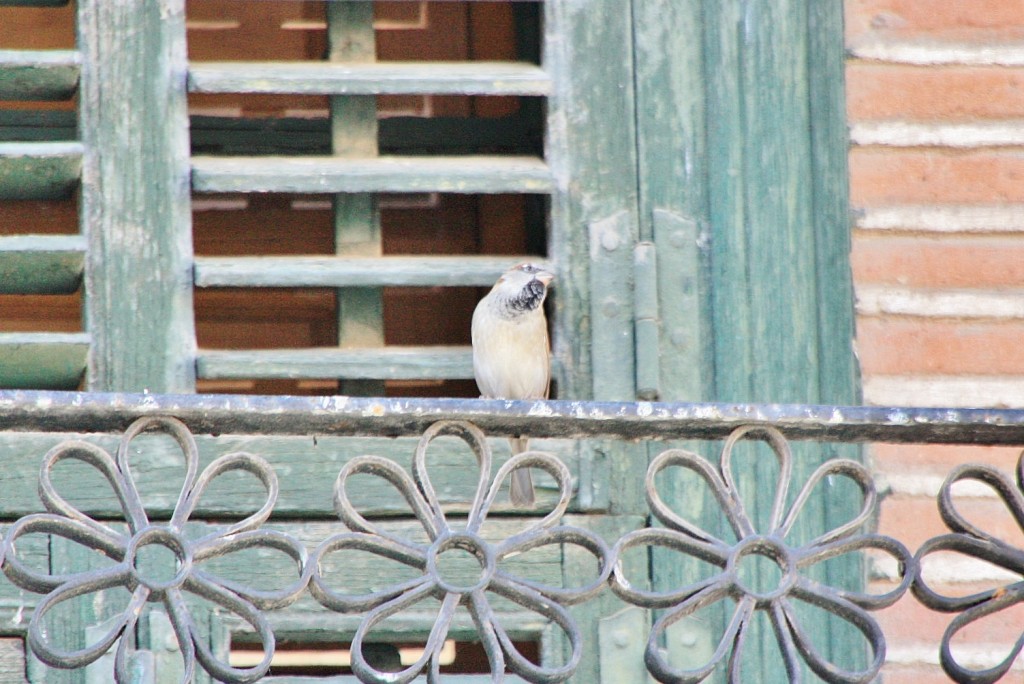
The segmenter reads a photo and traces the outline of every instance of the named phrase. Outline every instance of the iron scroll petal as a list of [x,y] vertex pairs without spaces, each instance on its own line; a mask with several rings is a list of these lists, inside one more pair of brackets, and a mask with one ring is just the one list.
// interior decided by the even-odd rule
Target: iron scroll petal
[[[533,664],[520,653],[501,624],[492,614],[489,623],[494,632],[501,647],[501,651],[510,668],[514,673],[535,684],[552,684],[566,680],[573,675],[582,658],[583,642],[582,636],[575,622],[565,608],[557,602],[545,600],[543,595],[518,580],[497,576],[487,589],[515,603],[536,612],[558,626],[564,633],[569,643],[570,653],[568,660],[560,667],[547,667]],[[492,611],[490,604],[477,592],[471,598],[475,621],[477,612]],[[489,644],[485,641],[485,651]]]
[[366,519],[351,502],[347,487],[349,478],[357,474],[369,474],[384,479],[394,487],[409,505],[413,514],[423,526],[429,539],[436,539],[444,522],[438,521],[433,510],[422,494],[417,484],[401,466],[389,459],[373,455],[363,455],[352,459],[341,468],[334,488],[334,506],[339,518],[350,530],[393,541],[398,544],[405,544],[405,541]]
[[952,652],[951,642],[959,632],[971,624],[987,616],[1012,607],[1024,601],[1024,589],[1020,582],[964,596],[945,596],[935,591],[928,585],[923,576],[924,558],[934,552],[949,551],[980,559],[1024,576],[1024,551],[985,539],[978,539],[965,534],[956,533],[931,538],[917,552],[917,575],[911,590],[920,602],[933,610],[958,613],[946,628],[942,638],[940,653],[940,664],[948,675],[956,681],[984,683],[997,681],[1007,673],[1024,647],[1024,633],[1019,637],[1008,655],[996,665],[984,670],[973,669],[959,663]]
[[[867,611],[890,605],[904,594],[912,582],[916,565],[908,550],[895,539],[857,532],[877,510],[877,494],[868,470],[858,463],[843,458],[825,462],[808,478],[787,510],[784,504],[792,475],[792,453],[780,432],[772,427],[740,427],[726,440],[718,469],[696,454],[676,449],[665,451],[652,461],[647,476],[647,495],[653,515],[668,528],[633,531],[619,540],[612,555],[618,560],[626,549],[638,546],[661,547],[684,553],[718,568],[711,578],[670,591],[646,591],[632,587],[617,560],[611,588],[623,599],[636,605],[667,610],[651,630],[645,658],[650,672],[661,681],[698,682],[722,664],[728,654],[728,670],[731,681],[739,681],[740,656],[753,611],[765,611],[773,626],[789,678],[799,678],[801,657],[820,677],[830,682],[867,682],[876,676],[884,661],[885,643],[881,629]],[[658,646],[669,625],[728,596],[737,601],[733,616],[709,662],[689,672],[670,667]],[[732,473],[731,455],[734,445],[744,436],[766,440],[779,461],[779,477],[767,533],[757,533],[739,495]],[[672,466],[692,470],[707,483],[737,535],[736,544],[729,545],[684,519],[666,505],[656,487],[656,474]],[[833,557],[867,548],[877,549],[896,558],[902,579],[896,588],[882,595],[846,591],[815,582],[801,574],[810,566]],[[860,631],[872,649],[873,658],[865,670],[847,671],[822,658],[803,631],[790,603],[795,599],[825,608]],[[839,475],[853,480],[862,492],[861,508],[852,519],[801,546],[793,546],[785,539],[815,487],[827,476]],[[753,553],[773,558],[782,572],[778,586],[764,593],[745,586],[737,573],[741,559]]]
[[841,475],[854,482],[861,491],[861,505],[857,515],[845,523],[819,536],[805,545],[807,547],[817,547],[853,534],[869,521],[877,508],[878,497],[870,471],[861,463],[848,459],[832,459],[822,464],[811,474],[799,493],[782,525],[774,533],[783,538],[789,533],[807,501],[818,484],[828,476]]
[[1018,604],[1024,600],[1024,588],[1018,583],[984,602],[965,610],[955,617],[947,627],[943,635],[940,653],[940,662],[945,672],[958,682],[966,682],[986,684],[999,680],[1012,668],[1018,656],[1024,648],[1024,633],[1017,639],[1007,656],[997,664],[985,670],[978,670],[963,666],[957,661],[952,652],[951,643],[957,633],[971,624],[985,617]]
[[[1002,472],[991,466],[980,464],[964,464],[955,468],[946,478],[940,490],[938,500],[940,514],[944,522],[951,531],[970,535],[978,538],[1000,543],[998,539],[970,522],[957,510],[951,488],[955,483],[967,480],[973,480],[983,483],[993,490],[1012,516],[1020,529],[1024,531],[1024,494],[1020,485],[1015,486]],[[1024,462],[1024,452],[1017,463]]]
[[43,662],[52,667],[71,669],[84,667],[96,661],[126,632],[133,628],[140,612],[149,597],[149,590],[143,586],[136,587],[127,608],[107,633],[94,644],[75,651],[64,651],[52,645],[46,638],[42,627],[46,614],[58,604],[80,596],[127,584],[131,569],[121,564],[113,568],[80,574],[48,594],[37,604],[29,624],[27,642],[34,654]]
[[622,566],[622,558],[626,550],[639,546],[668,548],[712,564],[723,570],[728,560],[729,546],[713,544],[692,538],[675,530],[656,528],[648,528],[631,532],[619,539],[612,551],[614,563],[611,579],[611,587],[614,593],[627,603],[650,609],[665,609],[681,604],[693,596],[720,582],[720,573],[712,578],[678,588],[672,592],[650,591],[635,588],[626,576]]
[[460,421],[438,421],[430,426],[423,434],[416,448],[413,460],[412,474],[418,488],[434,516],[435,521],[440,529],[448,526],[439,500],[428,473],[427,462],[427,454],[431,442],[439,436],[457,436],[468,444],[477,460],[479,472],[477,486],[470,507],[467,528],[473,530],[478,529],[486,513],[484,506],[492,464],[492,452],[484,434],[480,429],[471,423]]
[[729,514],[731,519],[735,517],[743,524],[737,531],[737,537],[748,536],[755,533],[753,523],[746,511],[745,506],[739,498],[738,489],[732,473],[732,454],[734,446],[742,439],[749,436],[766,441],[777,459],[779,466],[775,495],[771,509],[769,527],[773,530],[779,529],[783,522],[788,490],[792,476],[793,464],[792,452],[788,443],[779,431],[773,428],[757,426],[742,426],[733,431],[724,443],[720,461],[720,471],[735,509]]
[[[442,420],[426,429],[415,450],[411,476],[393,461],[375,456],[360,456],[342,467],[335,489],[335,504],[340,518],[354,531],[334,536],[322,542],[312,556],[310,591],[326,608],[342,612],[366,611],[352,641],[353,671],[363,682],[407,682],[425,674],[431,683],[440,678],[439,654],[458,606],[466,606],[488,658],[493,681],[501,681],[507,669],[533,683],[564,681],[574,673],[582,655],[582,637],[564,605],[582,602],[604,590],[614,562],[606,544],[592,532],[559,524],[571,498],[572,484],[569,468],[552,455],[532,450],[512,457],[491,479],[491,452],[484,435],[474,424]],[[479,536],[481,528],[506,479],[518,467],[538,467],[551,475],[559,486],[559,500],[551,513],[527,525],[523,531],[496,543]],[[382,621],[432,597],[440,602],[440,610],[428,637],[424,654],[417,662],[396,673],[379,672],[366,662],[362,649],[369,633]],[[444,435],[459,437],[470,446],[480,467],[480,475],[464,526],[451,526],[429,477],[428,452],[432,440]],[[573,544],[595,556],[599,567],[597,575],[581,587],[554,587],[521,578],[496,567],[501,559],[549,544]],[[516,603],[561,627],[571,646],[568,661],[557,668],[532,664],[518,652],[487,597],[491,593]],[[329,554],[350,550],[366,551],[420,570],[419,576],[369,594],[353,596],[336,592],[329,587],[320,562]],[[361,472],[384,478],[399,491],[427,532],[428,544],[403,539],[364,517],[350,502],[347,487],[348,477]],[[453,547],[474,554],[482,566],[479,578],[465,586],[450,582],[437,568],[440,555]]]
[[[102,656],[117,641],[114,670],[123,682],[130,674],[131,633],[146,603],[163,602],[178,640],[184,662],[183,681],[192,681],[197,661],[218,680],[235,683],[256,681],[268,672],[275,644],[272,631],[260,610],[286,606],[299,597],[310,579],[306,551],[298,541],[283,532],[259,530],[276,502],[278,488],[275,474],[266,461],[250,454],[238,453],[223,455],[199,474],[197,448],[193,436],[181,422],[167,417],[143,417],[128,427],[120,441],[116,458],[92,444],[72,440],[58,445],[45,457],[40,478],[40,496],[51,513],[26,516],[13,525],[6,536],[3,570],[18,586],[47,595],[37,606],[29,623],[28,644],[44,663],[59,668],[81,668]],[[185,478],[169,522],[151,522],[141,500],[129,464],[130,445],[135,437],[150,430],[169,434],[182,450],[186,464]],[[65,652],[46,641],[42,625],[48,613],[60,603],[79,596],[122,586],[132,594],[128,606],[99,642],[78,651]],[[256,476],[266,488],[266,501],[256,512],[241,521],[197,539],[189,539],[182,531],[209,482],[228,470],[245,470]],[[217,660],[202,640],[181,594],[191,593],[224,608],[248,623],[261,641],[265,654],[261,663],[244,671]],[[131,534],[123,534],[86,516],[68,503],[55,489],[49,475],[56,464],[65,458],[75,458],[95,467],[108,480],[120,501]],[[200,562],[254,546],[286,553],[298,566],[297,579],[282,589],[265,591],[220,578],[195,566]],[[56,576],[43,574],[24,566],[12,551],[17,540],[29,534],[59,535],[116,560],[113,566],[93,571]],[[175,568],[169,581],[145,575],[136,566],[136,553],[147,544],[159,544],[173,551]]]
[[994,682],[1007,673],[1024,647],[1024,634],[1019,637],[1007,656],[997,664],[987,669],[973,669],[958,662],[952,651],[951,643],[958,633],[976,621],[1024,602],[1024,582],[1018,581],[965,596],[945,596],[931,587],[925,579],[925,560],[929,555],[940,552],[953,552],[1003,568],[1019,577],[1024,575],[1024,549],[1014,547],[966,520],[956,508],[952,488],[955,483],[966,480],[978,481],[990,487],[1007,508],[1020,529],[1024,530],[1024,453],[1021,453],[1016,468],[1016,483],[998,469],[984,465],[962,465],[948,475],[940,490],[939,499],[940,514],[952,533],[932,538],[924,543],[915,556],[916,566],[912,591],[919,601],[933,610],[958,613],[946,628],[941,641],[940,664],[950,677],[961,682]]
[[257,548],[281,551],[295,562],[298,572],[296,579],[282,588],[274,590],[260,590],[232,580],[216,576],[199,567],[194,570],[194,574],[236,594],[262,610],[272,610],[288,606],[300,597],[309,583],[311,568],[305,547],[291,535],[275,530],[261,530],[257,529],[234,534],[219,540],[208,540],[202,543],[196,543],[192,550],[193,557],[197,565],[203,561],[224,556],[245,549]]
[[806,569],[819,562],[850,553],[869,549],[889,555],[896,563],[897,573],[900,580],[894,588],[882,594],[874,594],[818,585],[824,593],[849,601],[856,605],[868,610],[879,610],[892,605],[897,601],[912,587],[916,574],[916,560],[906,546],[891,537],[877,534],[862,534],[814,546],[795,550],[795,564],[801,570]]
[[885,660],[886,642],[882,629],[863,607],[841,596],[837,591],[822,586],[801,576],[792,592],[792,597],[817,606],[843,619],[860,631],[865,638],[872,652],[872,660],[864,669],[857,671],[844,670],[825,659],[813,645],[793,612],[791,601],[783,599],[774,606],[773,621],[778,636],[785,630],[792,638],[792,642],[804,660],[817,675],[826,681],[853,684],[865,684],[875,679]]
[[406,684],[422,674],[429,664],[428,681],[434,681],[439,666],[438,659],[460,598],[452,593],[443,597],[438,614],[424,647],[424,653],[416,662],[399,672],[382,672],[373,667],[365,658],[363,647],[366,637],[375,626],[390,617],[424,600],[435,593],[435,587],[425,580],[415,588],[399,595],[369,611],[362,619],[351,641],[352,665],[353,671],[361,681],[373,684]]
[[254,475],[262,484],[266,492],[264,503],[259,509],[242,520],[225,527],[197,540],[197,544],[257,529],[268,520],[279,494],[279,483],[273,470],[266,460],[258,456],[243,452],[233,452],[222,456],[210,463],[194,481],[193,485],[188,489],[175,509],[171,525],[178,528],[184,525],[194,511],[210,483],[221,474],[232,471],[242,471]]
[[92,519],[67,501],[58,492],[52,481],[52,471],[62,460],[73,459],[78,460],[92,466],[100,472],[110,485],[120,504],[126,520],[131,521],[140,517],[138,500],[132,498],[135,492],[128,491],[124,484],[124,480],[116,462],[105,450],[93,444],[76,440],[69,440],[56,445],[43,458],[38,483],[38,493],[43,504],[50,513],[77,522],[111,538],[111,543],[124,547],[128,542],[128,537],[117,531]]
[[940,651],[940,663],[946,673],[956,681],[978,683],[995,682],[1007,673],[1024,647],[1024,633],[1019,637],[1007,657],[990,668],[979,670],[960,664],[952,652],[951,642],[960,631],[980,619],[1024,602],[1024,583],[1017,582],[964,596],[944,596],[930,587],[924,577],[924,559],[930,554],[943,551],[960,553],[1006,569],[1024,577],[1024,551],[990,539],[979,539],[960,532],[932,538],[925,542],[916,554],[916,575],[912,588],[914,595],[922,604],[937,611],[958,613],[944,631]]
[[149,520],[140,497],[131,471],[129,446],[134,438],[147,431],[162,432],[170,435],[178,445],[185,459],[186,472],[174,511],[175,515],[172,519],[172,525],[179,526],[184,522],[177,512],[187,508],[186,499],[194,487],[198,470],[198,448],[192,435],[181,421],[167,416],[153,416],[138,419],[129,426],[119,442],[116,459],[120,482],[126,493],[126,503],[125,514],[133,533],[148,524]]
[[48,593],[75,578],[77,574],[53,575],[36,571],[21,562],[16,553],[16,542],[21,538],[30,534],[41,534],[56,535],[98,551],[118,562],[123,561],[127,544],[120,547],[112,537],[103,533],[98,525],[89,525],[74,519],[67,519],[57,515],[56,514],[34,514],[21,518],[8,529],[4,544],[3,573],[15,584],[21,588],[36,593]]

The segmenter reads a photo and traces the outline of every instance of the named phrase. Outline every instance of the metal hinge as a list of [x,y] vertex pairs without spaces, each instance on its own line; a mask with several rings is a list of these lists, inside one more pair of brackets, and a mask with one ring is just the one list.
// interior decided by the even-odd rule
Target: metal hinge
[[660,337],[659,300],[656,249],[654,242],[644,241],[637,243],[634,249],[634,331],[636,354],[635,370],[636,380],[636,398],[642,400],[658,400],[660,393]]

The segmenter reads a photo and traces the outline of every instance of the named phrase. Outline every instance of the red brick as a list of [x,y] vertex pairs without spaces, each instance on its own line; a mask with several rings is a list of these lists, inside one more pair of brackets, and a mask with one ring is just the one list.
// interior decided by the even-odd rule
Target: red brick
[[931,288],[984,288],[1017,287],[1024,283],[1024,242],[1020,238],[994,235],[966,236],[951,235],[931,236],[915,236],[903,234],[880,234],[863,231],[854,236],[851,263],[855,281],[859,284],[883,284],[899,286]]
[[1024,153],[1018,150],[968,150],[890,149],[873,147],[852,149],[849,156],[851,180],[851,199],[854,207],[864,207],[906,204],[928,204],[1024,202]]
[[[914,553],[927,539],[950,532],[938,514],[937,500],[926,497],[891,496],[884,500],[880,508],[878,532],[897,538]],[[998,498],[978,498],[954,497],[959,511],[966,520],[983,530],[1020,548],[1024,547],[1024,535],[1004,504]]]
[[[887,638],[890,649],[905,646],[928,649],[933,648],[936,656],[941,638],[953,615],[934,611],[920,603],[909,593],[891,607],[874,613]],[[969,627],[953,642],[957,645],[991,645],[997,652],[1001,647],[1007,654],[1012,644],[1020,634],[1020,626],[1024,613],[1024,607],[1000,612]],[[951,595],[956,595],[956,590],[934,587]]]
[[1016,0],[845,0],[847,41],[854,43],[879,37],[908,39],[925,36],[950,40],[1012,40],[1024,36],[1024,4]]
[[944,319],[903,318],[889,317],[860,317],[857,322],[858,346],[862,369],[865,374],[914,375],[954,375],[963,374],[982,375],[995,374],[1024,375],[1024,322],[1016,320],[1006,321],[960,321]]
[[[895,664],[888,664],[883,667],[881,680],[886,684],[949,684],[949,678],[938,665],[930,666],[907,666]],[[893,646],[890,641],[890,650]]]
[[854,62],[848,65],[846,72],[848,114],[852,123],[886,119],[908,119],[918,121],[957,121],[987,119],[1012,119],[1024,116],[1024,68],[949,66],[941,67],[867,63]]
[[957,445],[887,444],[877,443],[869,446],[869,458],[874,472],[907,474],[912,473],[945,475],[956,466],[965,463],[987,464],[999,468],[1008,475],[1012,475],[1021,451],[1019,447]]

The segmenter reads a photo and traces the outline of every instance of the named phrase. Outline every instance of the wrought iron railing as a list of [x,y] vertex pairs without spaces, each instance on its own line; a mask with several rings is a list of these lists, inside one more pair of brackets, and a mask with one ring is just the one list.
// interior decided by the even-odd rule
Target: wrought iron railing
[[[531,682],[559,682],[573,676],[586,648],[576,616],[568,609],[608,592],[627,604],[656,611],[643,658],[648,671],[661,682],[700,681],[718,669],[737,682],[753,616],[762,612],[771,623],[788,677],[795,680],[805,668],[829,682],[868,682],[877,676],[886,656],[885,636],[871,612],[896,602],[908,589],[929,608],[956,614],[942,639],[940,661],[948,675],[958,681],[994,681],[1005,674],[1024,645],[1023,636],[1004,660],[990,669],[973,669],[955,658],[949,642],[968,625],[1024,600],[1024,581],[968,596],[946,597],[930,587],[920,572],[924,557],[948,550],[984,560],[1024,577],[1024,553],[965,518],[950,491],[955,482],[977,480],[992,489],[1024,530],[1024,464],[1017,465],[1016,482],[989,466],[960,466],[942,485],[938,508],[951,533],[928,540],[914,555],[898,540],[868,531],[879,501],[871,473],[856,460],[828,459],[802,482],[793,482],[794,460],[788,440],[1024,444],[1024,411],[744,405],[267,397],[119,395],[0,391],[0,429],[6,432],[120,433],[116,450],[79,438],[63,439],[41,457],[38,490],[45,511],[19,515],[5,531],[2,552],[4,574],[21,589],[41,595],[26,628],[32,654],[51,667],[83,668],[113,650],[117,679],[133,681],[132,635],[148,603],[163,605],[184,661],[183,682],[201,670],[224,682],[254,682],[268,673],[275,650],[275,630],[267,616],[300,600],[314,601],[329,612],[352,616],[351,668],[364,682],[406,682],[425,674],[430,682],[440,679],[440,655],[458,608],[465,607],[471,622],[459,628],[480,642],[495,682],[509,672]],[[553,454],[532,450],[505,461],[492,477],[492,451],[484,435],[645,440],[725,439],[718,460],[668,446],[648,464],[644,490],[651,524],[623,533],[612,543],[567,519],[575,489],[569,467]],[[375,454],[349,458],[336,470],[333,507],[345,528],[309,542],[267,526],[278,500],[279,482],[274,467],[259,455],[227,452],[201,469],[194,434],[419,437],[409,467]],[[132,468],[136,438],[152,431],[171,437],[185,460],[184,485],[168,510],[148,511]],[[383,671],[363,652],[370,633],[385,621],[428,600],[439,606],[420,657],[399,671]],[[497,539],[482,532],[510,473],[519,466],[544,470],[556,484],[552,506],[538,517],[522,517],[519,530]],[[55,644],[46,628],[48,615],[66,602],[118,587],[131,597],[81,649]],[[668,657],[664,637],[673,624],[726,598],[735,605],[724,635],[706,662],[682,667]],[[777,462],[778,478],[767,523],[758,528],[737,489],[732,452],[740,439],[766,442]],[[799,545],[789,538],[794,523],[818,484],[836,479],[852,481],[861,499],[850,520]],[[216,520],[197,533],[188,526],[201,498],[219,479],[236,470],[253,475],[263,488],[262,503],[239,521]],[[474,491],[460,507],[443,506],[431,470],[431,443],[447,435],[467,443],[480,469]],[[831,558],[864,551],[890,558],[897,569],[892,588],[881,594],[827,585],[806,570]],[[843,668],[821,653],[802,624],[795,603],[813,605],[848,623],[867,643],[871,652],[863,666]],[[262,649],[258,663],[236,667],[209,646],[186,599],[191,594],[241,623]],[[621,561],[636,548],[670,550],[703,562],[714,570],[674,588],[650,588]],[[524,654],[492,603],[495,599],[533,614],[562,632],[566,647],[562,659],[538,662]],[[593,573],[560,586],[518,575],[505,561],[545,547],[572,548],[592,559]],[[686,472],[702,481],[720,508],[730,536],[709,531],[683,516],[658,484],[669,471]],[[70,460],[97,471],[111,488],[121,516],[91,516],[62,493],[52,474]],[[249,548],[282,555],[292,572],[282,587],[265,588],[218,576],[208,562]],[[404,532],[362,512],[349,488],[354,476],[379,478],[400,494],[415,525]],[[39,535],[62,538],[110,559],[101,569],[41,569],[22,556],[29,539]],[[353,553],[372,555],[409,571],[393,584],[354,594],[336,570]],[[752,555],[767,558],[779,572],[777,582],[765,588],[744,577],[739,567]],[[474,559],[469,575],[447,569],[455,554]],[[161,551],[165,568],[153,567],[153,550]]]

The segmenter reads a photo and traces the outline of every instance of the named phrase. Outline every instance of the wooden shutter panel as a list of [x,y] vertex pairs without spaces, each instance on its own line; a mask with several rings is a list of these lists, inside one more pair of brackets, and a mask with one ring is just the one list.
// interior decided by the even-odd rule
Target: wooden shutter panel
[[[381,256],[371,197],[379,193],[550,194],[555,187],[549,167],[541,157],[482,155],[378,155],[374,97],[380,95],[506,95],[546,97],[551,91],[551,79],[545,70],[534,64],[514,62],[373,62],[372,4],[368,3],[330,3],[327,12],[329,40],[349,47],[330,51],[333,62],[201,62],[190,64],[188,86],[191,93],[247,93],[333,96],[336,149],[332,156],[197,156],[192,158],[192,187],[196,193],[338,193],[345,205],[336,204],[337,256],[241,257],[196,257],[195,284],[197,288],[322,287],[339,288],[339,347],[326,348],[239,350],[199,350],[196,369],[200,379],[341,378],[345,381],[472,379],[471,351],[468,346],[383,346],[383,335],[347,334],[346,315],[358,317],[363,328],[381,328],[379,290],[385,287],[488,287],[517,257],[473,256]],[[362,234],[371,243],[356,247],[347,232]],[[382,385],[356,385],[371,393],[382,393]],[[346,314],[347,305],[357,311]]]
[[[75,293],[81,285],[85,242],[80,236],[18,234],[0,236],[0,295],[50,295]],[[75,141],[32,141],[29,129],[24,129],[24,139],[0,139],[0,201],[60,199],[70,197],[78,186],[82,163],[82,145]],[[86,333],[0,332],[0,387],[71,389],[77,387],[85,370],[89,339]],[[66,50],[0,50],[0,101],[51,101],[68,100],[76,93],[80,60],[77,52]],[[39,5],[31,2],[0,2],[0,5]]]

